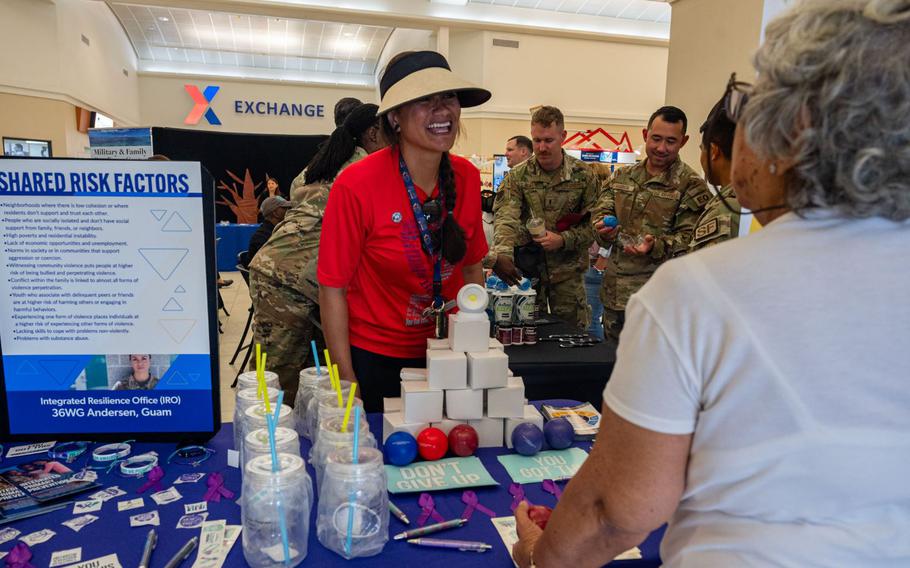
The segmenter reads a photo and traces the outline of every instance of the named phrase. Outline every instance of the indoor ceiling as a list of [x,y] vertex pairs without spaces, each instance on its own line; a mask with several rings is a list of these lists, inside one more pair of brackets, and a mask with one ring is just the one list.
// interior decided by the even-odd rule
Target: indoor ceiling
[[659,0],[469,0],[470,4],[490,5],[532,9],[564,13],[624,19],[649,22],[670,23],[671,8],[669,3]]

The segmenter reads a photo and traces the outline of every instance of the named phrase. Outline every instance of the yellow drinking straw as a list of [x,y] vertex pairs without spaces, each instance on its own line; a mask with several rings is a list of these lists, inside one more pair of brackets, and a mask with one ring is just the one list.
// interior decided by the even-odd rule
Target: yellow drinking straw
[[263,394],[262,389],[262,385],[260,381],[259,382],[262,365],[261,354],[261,346],[258,342],[256,345],[256,366],[257,392],[257,397],[262,398]]
[[267,353],[263,353],[261,363],[262,361],[262,369],[259,376],[259,387],[262,392],[262,397],[264,401],[267,414],[272,412],[271,411],[268,393],[264,375],[264,371],[266,363]]
[[333,369],[335,377],[335,388],[337,393],[338,401],[338,407],[341,408],[344,406],[343,397],[341,388],[340,383],[339,373],[337,364],[333,364]]
[[331,385],[334,390],[335,384],[335,378],[333,374],[332,368],[332,364],[329,352],[327,348],[323,350],[326,361],[327,369],[329,374],[330,380]]
[[[356,391],[357,383],[353,383],[349,392],[346,409],[343,422],[342,428],[341,432],[347,432],[348,424],[350,417],[353,404],[354,396]],[[357,426],[355,424],[355,429]]]

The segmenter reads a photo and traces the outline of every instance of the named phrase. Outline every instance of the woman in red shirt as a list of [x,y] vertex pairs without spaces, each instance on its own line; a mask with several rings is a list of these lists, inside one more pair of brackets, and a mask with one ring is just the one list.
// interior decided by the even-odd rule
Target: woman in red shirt
[[391,59],[380,81],[380,114],[383,131],[391,146],[375,153],[346,169],[336,180],[330,192],[321,235],[318,268],[321,315],[326,341],[342,378],[357,381],[367,411],[381,411],[383,396],[398,396],[401,367],[425,367],[426,339],[434,336],[435,318],[429,310],[453,299],[464,283],[483,283],[481,262],[487,251],[481,220],[479,172],[468,160],[449,154],[458,133],[461,108],[483,104],[492,94],[454,76],[442,55],[429,51],[402,53]]

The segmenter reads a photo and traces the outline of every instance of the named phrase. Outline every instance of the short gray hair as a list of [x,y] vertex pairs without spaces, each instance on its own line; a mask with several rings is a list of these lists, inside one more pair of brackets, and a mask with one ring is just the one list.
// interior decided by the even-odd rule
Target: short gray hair
[[767,26],[765,42],[754,57],[758,79],[741,121],[749,144],[764,159],[793,161],[795,165],[787,189],[787,204],[798,213],[817,207],[832,208],[847,217],[883,217],[899,221],[910,218],[910,0],[803,0]]

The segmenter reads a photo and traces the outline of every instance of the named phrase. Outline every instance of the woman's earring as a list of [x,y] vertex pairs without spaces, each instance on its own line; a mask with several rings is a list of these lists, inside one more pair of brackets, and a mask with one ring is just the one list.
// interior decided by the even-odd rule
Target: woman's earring
[[769,171],[771,174],[772,175],[777,175],[777,167],[775,163],[771,163],[769,166]]

